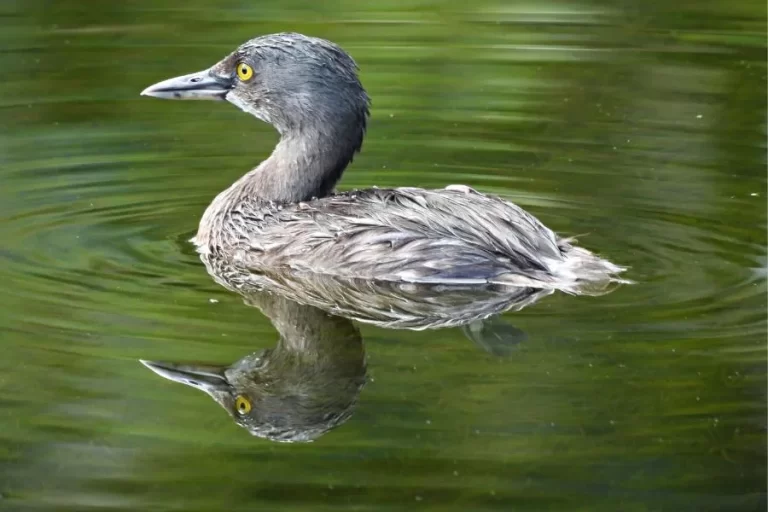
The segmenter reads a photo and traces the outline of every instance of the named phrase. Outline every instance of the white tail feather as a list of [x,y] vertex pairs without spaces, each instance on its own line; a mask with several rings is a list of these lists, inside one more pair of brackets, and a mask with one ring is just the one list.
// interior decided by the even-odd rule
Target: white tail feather
[[619,266],[599,257],[583,248],[567,244],[563,249],[563,259],[549,262],[553,280],[552,284],[555,288],[567,293],[578,295],[599,295],[609,292],[612,284],[632,284],[632,281],[618,276],[622,272],[627,271],[626,267]]

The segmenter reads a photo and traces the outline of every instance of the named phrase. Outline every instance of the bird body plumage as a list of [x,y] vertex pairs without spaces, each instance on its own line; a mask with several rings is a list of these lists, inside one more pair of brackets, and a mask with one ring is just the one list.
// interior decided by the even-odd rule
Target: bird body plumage
[[454,186],[439,190],[408,188],[357,190],[293,204],[262,203],[256,200],[241,201],[221,219],[224,229],[208,230],[193,240],[203,253],[231,254],[239,267],[260,273],[276,269],[346,278],[430,284],[499,284],[561,290],[578,293],[585,281],[605,281],[606,275],[622,270],[559,237],[517,205],[497,197],[481,194],[467,187]]

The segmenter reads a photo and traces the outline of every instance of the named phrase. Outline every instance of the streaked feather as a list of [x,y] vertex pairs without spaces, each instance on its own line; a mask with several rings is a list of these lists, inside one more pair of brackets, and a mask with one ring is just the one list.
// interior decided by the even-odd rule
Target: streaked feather
[[623,282],[616,275],[624,270],[557,236],[534,217],[510,202],[469,189],[450,188],[440,190],[426,190],[417,188],[373,189],[354,191],[296,204],[265,204],[246,200],[230,211],[217,240],[219,246],[229,246],[238,253],[238,267],[259,274],[279,272],[322,275],[349,279],[431,284],[495,284],[552,290],[557,289],[570,293],[597,293],[612,282]]

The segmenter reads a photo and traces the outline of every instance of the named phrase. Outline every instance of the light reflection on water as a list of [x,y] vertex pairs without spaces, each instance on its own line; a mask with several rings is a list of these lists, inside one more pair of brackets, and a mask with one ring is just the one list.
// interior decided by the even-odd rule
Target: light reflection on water
[[[0,510],[80,510],[84,508],[217,510],[428,507],[446,509],[754,510],[765,504],[765,227],[765,6],[719,2],[627,7],[599,3],[508,5],[484,1],[473,4],[328,3],[308,9],[303,3],[202,3],[142,2],[99,4],[15,2],[2,6],[0,115],[0,279],[5,284],[0,309]],[[277,336],[268,320],[211,281],[187,240],[212,197],[270,151],[277,135],[227,105],[151,102],[137,97],[144,86],[165,77],[206,67],[249,36],[292,29],[335,40],[355,56],[374,104],[368,139],[342,182],[342,188],[403,185],[433,187],[462,183],[512,199],[563,235],[583,234],[582,244],[624,265],[638,284],[597,299],[553,295],[504,319],[528,336],[509,357],[496,358],[480,350],[457,329],[417,333],[360,326],[367,352],[369,380],[351,420],[308,446],[277,445],[251,437],[196,391],[162,382],[136,362],[141,359],[227,363],[274,344]]]

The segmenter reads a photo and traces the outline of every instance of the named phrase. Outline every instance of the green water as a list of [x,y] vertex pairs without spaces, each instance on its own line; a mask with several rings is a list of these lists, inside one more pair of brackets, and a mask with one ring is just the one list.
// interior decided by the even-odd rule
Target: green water
[[[766,14],[764,1],[586,2],[447,2],[149,1],[7,0],[0,5],[0,500],[0,510],[302,510],[693,510],[766,510]],[[332,39],[354,55],[374,104],[367,141],[340,188],[405,185],[431,187],[462,183],[512,199],[561,234],[583,235],[582,244],[631,269],[636,284],[595,299],[555,295],[504,319],[528,335],[509,357],[494,357],[476,347],[459,329],[413,332],[361,326],[368,362],[368,381],[351,420],[311,444],[278,444],[252,437],[201,392],[160,379],[141,365],[138,358],[228,364],[278,339],[267,318],[212,281],[187,241],[211,198],[269,153],[277,138],[273,130],[223,103],[157,101],[137,95],[149,83],[208,67],[249,37],[285,29]]]

